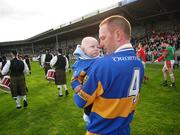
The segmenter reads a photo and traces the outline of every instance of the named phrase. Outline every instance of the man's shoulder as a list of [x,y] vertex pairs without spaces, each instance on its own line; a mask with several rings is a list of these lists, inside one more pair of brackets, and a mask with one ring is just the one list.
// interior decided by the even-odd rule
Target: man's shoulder
[[56,55],[56,56],[58,60],[62,60],[65,61],[66,59],[66,57],[64,55],[60,54],[58,55]]
[[105,56],[97,59],[96,60],[93,65],[94,68],[98,67],[98,68],[102,67],[103,68],[109,67],[111,64],[110,64],[112,60],[112,56],[108,55],[109,56]]
[[172,49],[174,48],[170,45],[166,47],[168,48],[167,49],[171,50]]

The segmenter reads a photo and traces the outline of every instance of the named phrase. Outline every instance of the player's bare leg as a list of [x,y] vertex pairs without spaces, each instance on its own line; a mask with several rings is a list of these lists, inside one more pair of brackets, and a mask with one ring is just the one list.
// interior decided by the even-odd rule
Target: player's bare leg
[[169,70],[168,68],[168,70],[172,84],[170,86],[174,88],[176,87],[175,83],[175,79],[173,71],[174,70],[170,68]]
[[168,73],[166,69],[164,68],[162,69],[164,82],[163,81],[162,86],[168,86],[167,79],[167,75]]

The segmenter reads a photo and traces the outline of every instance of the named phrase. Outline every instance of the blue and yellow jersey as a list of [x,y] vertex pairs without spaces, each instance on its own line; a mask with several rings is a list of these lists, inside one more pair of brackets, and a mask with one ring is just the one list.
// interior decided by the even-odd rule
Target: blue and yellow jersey
[[139,92],[143,78],[144,74],[144,69],[142,63],[137,58],[133,48],[124,48],[115,53],[96,60],[89,70],[87,71],[87,75],[85,79],[84,85],[80,91],[74,95],[74,101],[79,107],[83,108],[93,103],[93,106],[90,115],[90,123],[87,127],[88,132],[96,134],[109,135],[113,134],[129,135],[130,131],[130,127],[129,126],[133,116],[139,96]]
[[71,85],[74,90],[77,86],[84,84],[83,83],[83,81],[87,71],[91,65],[95,62],[96,59],[84,59],[86,60],[82,59],[77,60],[75,63],[74,63],[72,67],[73,71],[73,74],[71,80]]
[[73,74],[71,80],[71,85],[74,90],[77,86],[84,84],[83,83],[83,81],[87,71],[91,65],[95,62],[96,59],[100,58],[99,56],[95,57],[91,57],[86,54],[85,53],[81,48],[80,45],[77,45],[77,46],[74,52],[73,53],[73,54],[77,60],[73,65],[72,67],[73,71]]

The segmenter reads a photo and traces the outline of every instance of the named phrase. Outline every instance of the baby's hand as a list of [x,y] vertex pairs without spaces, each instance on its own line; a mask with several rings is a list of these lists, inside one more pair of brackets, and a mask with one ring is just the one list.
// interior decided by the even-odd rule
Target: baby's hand
[[77,86],[75,89],[74,89],[77,94],[82,88],[82,85]]

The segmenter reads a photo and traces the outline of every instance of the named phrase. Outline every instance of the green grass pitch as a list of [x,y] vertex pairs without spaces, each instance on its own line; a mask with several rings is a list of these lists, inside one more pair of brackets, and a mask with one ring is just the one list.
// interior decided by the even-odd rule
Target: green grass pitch
[[[32,75],[28,75],[26,78],[29,91],[27,96],[28,102],[28,107],[20,109],[21,110],[16,109],[16,105],[10,94],[0,91],[0,135],[84,135],[86,130],[85,129],[85,125],[82,117],[83,113],[83,110],[78,108],[73,101],[73,92],[70,85],[69,81],[71,77],[72,73],[67,73],[68,87],[70,94],[68,97],[58,97],[58,91],[56,86],[52,83],[49,84],[44,77],[44,73],[42,69],[37,62],[32,62]],[[147,83],[142,85],[140,96],[140,100],[136,110],[134,118],[131,125],[131,135],[180,135],[180,69],[175,69],[176,84],[177,86],[176,90],[172,90],[171,88],[165,88],[159,85],[162,81],[162,73],[161,71],[162,65],[147,65],[146,69],[146,73],[150,79]]]

